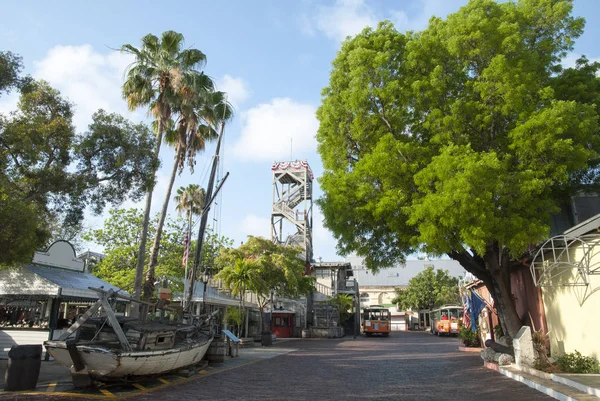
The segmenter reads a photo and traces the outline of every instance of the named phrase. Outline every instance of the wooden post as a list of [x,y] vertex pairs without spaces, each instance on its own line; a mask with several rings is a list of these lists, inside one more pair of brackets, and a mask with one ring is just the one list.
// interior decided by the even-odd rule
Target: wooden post
[[[108,301],[106,296],[102,293],[100,295],[100,301],[104,309],[108,319],[124,350],[128,352],[133,351],[115,315],[113,310]],[[111,296],[113,292],[111,288],[106,295]]]
[[64,341],[98,310],[102,304],[100,300],[99,300],[88,309],[67,331],[67,332],[60,336],[58,340],[60,341]]

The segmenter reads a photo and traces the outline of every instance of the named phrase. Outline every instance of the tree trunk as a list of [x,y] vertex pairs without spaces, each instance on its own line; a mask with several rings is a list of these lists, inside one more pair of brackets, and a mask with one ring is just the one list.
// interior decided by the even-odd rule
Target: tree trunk
[[500,323],[504,333],[508,335],[510,338],[514,338],[520,329],[522,324],[517,312],[511,288],[510,259],[508,255],[495,242],[489,246],[487,251],[483,258],[485,262],[485,268],[489,273],[491,281],[491,289],[488,285],[488,289],[493,296]]
[[262,306],[260,306],[260,323],[259,332],[261,335],[264,330],[265,322],[265,318],[264,307]]
[[144,300],[147,301],[152,297],[154,291],[155,269],[158,262],[158,256],[164,223],[165,221],[172,190],[177,173],[179,162],[182,156],[182,152],[178,152],[176,156],[169,182],[167,189],[165,198],[159,219],[153,245],[151,250],[149,266],[146,275],[146,281],[144,284]]
[[[240,311],[243,317],[244,310],[245,301],[244,303],[245,290],[243,286],[242,285],[242,290],[240,296]],[[243,321],[242,321],[239,326],[240,326],[240,331],[241,333],[243,322]],[[240,333],[238,333],[238,338],[240,335]]]
[[248,334],[249,326],[249,307],[245,312],[245,322],[244,337],[249,337],[249,332]]
[[[140,236],[140,244],[138,250],[138,255],[136,267],[136,273],[134,287],[133,298],[139,300],[142,292],[143,274],[148,230],[151,206],[152,197],[154,186],[154,184],[148,191],[146,195],[142,228]],[[162,139],[163,127],[160,121],[159,122],[158,132],[154,152],[155,159],[158,160]],[[130,312],[132,317],[139,317],[139,305],[134,304]]]
[[[518,315],[511,290],[510,269],[510,260],[507,254],[499,248],[497,243],[492,243],[488,248],[483,258],[474,252],[470,253],[465,250],[458,252],[452,252],[447,254],[453,259],[459,262],[465,269],[483,281],[494,300],[494,305],[496,309],[501,326],[505,335],[514,338],[522,326],[521,320]],[[476,323],[476,317],[473,317]]]

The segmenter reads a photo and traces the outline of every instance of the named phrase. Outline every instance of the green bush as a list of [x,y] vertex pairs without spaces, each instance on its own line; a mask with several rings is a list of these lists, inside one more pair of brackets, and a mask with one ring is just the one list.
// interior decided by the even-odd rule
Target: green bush
[[596,358],[584,356],[579,352],[576,349],[575,352],[563,355],[557,358],[557,364],[561,371],[568,373],[600,373],[600,364]]
[[498,339],[504,336],[503,330],[501,325],[500,324],[496,324],[498,325],[494,326],[494,336],[497,340]]
[[481,347],[480,339],[480,335],[479,330],[472,332],[470,328],[462,326],[459,335],[463,343],[467,347]]

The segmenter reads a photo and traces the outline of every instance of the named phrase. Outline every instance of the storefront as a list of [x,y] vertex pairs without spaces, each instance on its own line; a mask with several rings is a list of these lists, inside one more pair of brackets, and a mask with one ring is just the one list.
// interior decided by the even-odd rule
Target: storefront
[[[15,269],[0,270],[0,359],[5,359],[12,345],[33,344],[42,344],[45,340],[58,338],[66,329],[98,299],[96,293],[90,287],[118,291],[119,289],[93,275],[84,273],[84,263],[75,257],[75,252],[71,244],[65,241],[56,241],[47,251],[36,252],[31,264]],[[125,303],[116,306],[117,312],[125,313]]]
[[293,334],[295,322],[295,312],[288,310],[279,309],[275,309],[272,313],[272,333],[276,334],[276,338],[288,338],[293,337]]

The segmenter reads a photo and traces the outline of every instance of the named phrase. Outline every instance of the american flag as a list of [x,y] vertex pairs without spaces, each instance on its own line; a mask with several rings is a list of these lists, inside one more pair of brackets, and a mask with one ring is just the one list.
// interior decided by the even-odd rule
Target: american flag
[[469,305],[470,300],[469,299],[468,293],[463,292],[462,288],[463,287],[459,286],[461,299],[462,299],[463,307],[463,326],[467,328],[470,327],[470,326]]
[[182,263],[183,266],[186,266],[187,264],[188,259],[190,250],[189,243],[189,233],[186,232],[184,240],[184,253]]

